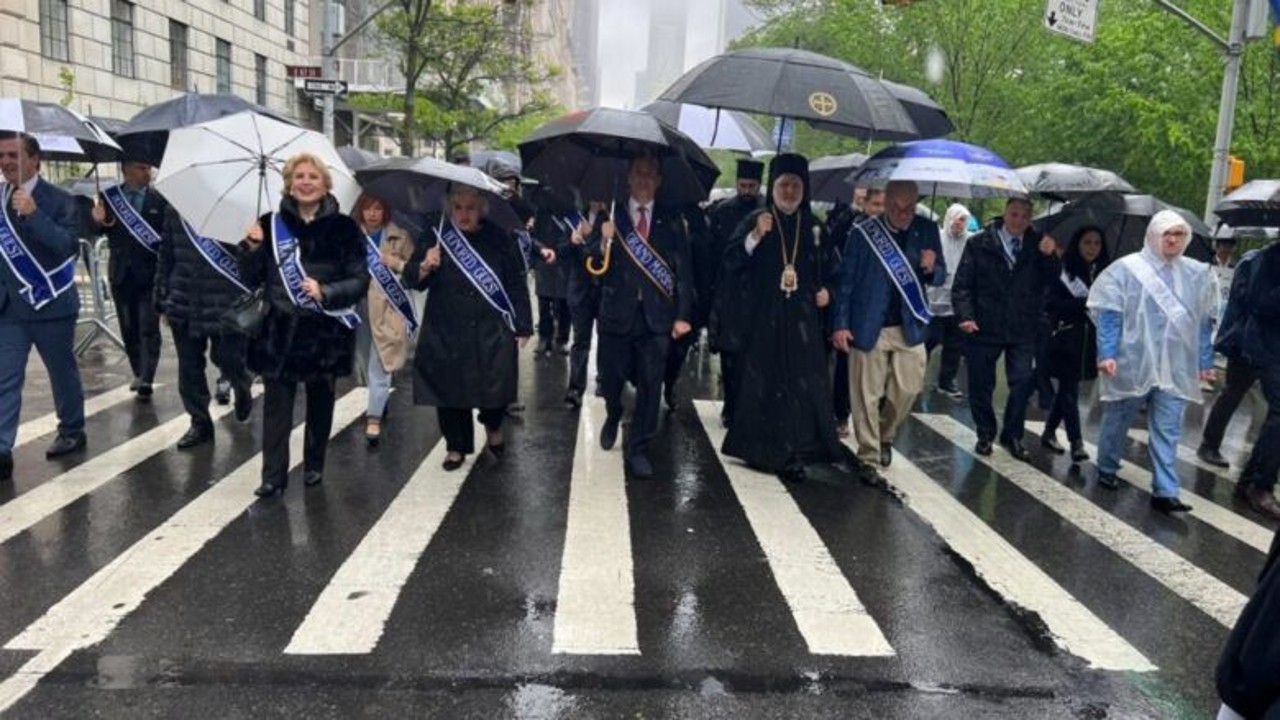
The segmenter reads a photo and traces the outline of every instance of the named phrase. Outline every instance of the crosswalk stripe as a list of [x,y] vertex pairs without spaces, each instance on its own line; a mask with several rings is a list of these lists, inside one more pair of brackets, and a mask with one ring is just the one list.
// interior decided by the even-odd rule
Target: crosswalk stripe
[[[1274,534],[1273,530],[1266,528],[1207,499],[1194,505],[1195,516],[1201,521],[1265,553],[1269,551]],[[1119,478],[1144,493],[1150,494],[1149,486],[1138,478],[1150,478],[1151,472],[1122,458]],[[1043,423],[1027,421],[1027,428],[1037,434],[1042,431]],[[1084,447],[1097,459],[1097,446],[1086,442]]]
[[858,656],[894,656],[894,650],[864,606],[817,533],[786,489],[776,477],[752,470],[720,454],[725,434],[720,421],[720,402],[695,401],[696,410],[751,527],[765,553],[766,559],[810,652],[823,655]]
[[[20,424],[14,446],[16,448],[57,430],[58,420],[56,413],[50,413]],[[130,398],[134,395],[127,384],[85,399],[84,406],[84,413],[87,418]],[[152,389],[158,389],[163,385],[155,384]]]
[[593,655],[632,655],[640,653],[635,608],[635,586],[626,488],[621,459],[616,452],[606,452],[599,447],[596,420],[606,414],[603,400],[591,394],[583,400],[578,423],[578,437],[573,463],[565,538],[558,587],[552,649],[553,653]]
[[[54,513],[115,479],[125,472],[175,444],[188,428],[189,420],[186,415],[182,415],[112,448],[43,483],[0,506],[0,544],[5,542]],[[215,421],[232,412],[232,406],[212,408],[211,416]],[[254,386],[254,396],[261,394],[262,386]]]
[[1224,626],[1232,627],[1248,599],[1236,590],[1059,483],[1033,466],[1001,453],[985,457],[977,455],[973,450],[976,433],[950,416],[917,413],[915,418],[947,439],[976,460],[999,473],[1003,478],[1036,498],[1042,505],[1102,544]]
[[[252,491],[260,483],[263,456],[259,453],[200,495],[80,585],[4,647],[10,650],[41,650],[0,686],[0,713],[22,698],[46,673],[75,651],[101,642],[159,586],[174,575],[190,559],[257,500]],[[363,414],[367,404],[367,390],[359,388],[345,394],[335,405],[332,436]],[[290,436],[290,454],[295,468],[302,460],[304,425],[297,426]]]
[[935,530],[951,549],[972,566],[977,576],[1008,603],[1036,614],[1048,629],[1054,642],[1062,649],[1083,659],[1096,669],[1142,672],[1156,671],[1156,666],[984,522],[907,459],[899,455],[891,466],[880,471],[887,481],[904,494],[903,503]]
[[[383,514],[335,574],[317,599],[285,649],[285,654],[367,654],[375,649],[402,589],[449,511],[475,462],[476,454],[467,456],[461,468],[446,472],[441,466],[447,454],[446,442],[440,441],[415,471]],[[477,426],[475,433],[477,446],[483,442]]]

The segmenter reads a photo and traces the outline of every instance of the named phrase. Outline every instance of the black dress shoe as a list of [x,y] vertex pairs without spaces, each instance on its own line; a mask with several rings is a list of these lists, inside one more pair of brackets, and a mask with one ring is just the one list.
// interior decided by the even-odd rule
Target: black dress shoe
[[1121,486],[1121,480],[1116,473],[1107,473],[1099,471],[1097,475],[1098,484],[1107,489],[1114,490],[1118,490]]
[[254,406],[254,399],[252,393],[247,391],[243,392],[235,391],[234,418],[241,423],[248,422]]
[[459,454],[456,459],[446,457],[442,465],[444,470],[452,472],[460,468],[463,464],[465,459],[465,455]]
[[0,453],[0,482],[11,481],[13,474],[13,461],[11,453]]
[[1201,460],[1216,467],[1223,468],[1230,468],[1230,463],[1220,453],[1217,449],[1201,446],[1197,451],[1197,457]]
[[214,398],[219,405],[226,405],[230,403],[231,397],[231,382],[221,378],[216,382]]
[[1088,461],[1090,458],[1089,454],[1084,448],[1083,443],[1077,441],[1071,444],[1071,453],[1070,453],[1072,461],[1078,463]]
[[1026,462],[1030,460],[1031,456],[1020,440],[1014,439],[1001,442],[1002,447],[1013,457],[1018,460]]
[[611,450],[616,443],[621,418],[607,418],[601,430],[599,441],[602,449],[607,450]]
[[257,497],[265,499],[270,498],[278,494],[282,494],[286,486],[283,484],[278,485],[273,483],[264,481],[260,485],[254,492]]
[[654,474],[654,469],[647,456],[641,453],[638,453],[627,458],[626,462],[627,468],[632,476],[637,479],[650,479]]
[[205,428],[196,426],[192,426],[179,440],[177,444],[177,449],[184,450],[193,448],[206,443],[212,441],[214,434],[212,428]]
[[320,484],[323,480],[323,472],[316,470],[308,470],[304,472],[304,477],[303,481],[305,486],[310,487]]
[[1170,514],[1180,512],[1188,512],[1192,510],[1191,506],[1184,503],[1175,497],[1162,497],[1152,496],[1150,500],[1150,504],[1152,508],[1166,514]]
[[574,409],[580,408],[582,404],[582,391],[577,389],[570,389],[566,394],[564,401],[567,406]]
[[893,457],[892,447],[891,444],[883,443],[880,448],[879,461],[881,467],[890,467]]
[[1055,454],[1061,455],[1066,453],[1065,448],[1058,442],[1054,436],[1045,434],[1041,436],[1041,447]]
[[985,456],[990,456],[993,451],[993,446],[991,440],[979,439],[975,446],[975,451],[978,455]]
[[138,402],[148,402],[151,400],[153,393],[153,386],[149,383],[140,383],[135,391],[135,397]]
[[778,473],[778,477],[785,483],[795,484],[804,483],[807,479],[807,474],[803,464],[797,463],[789,463]]
[[59,435],[46,451],[46,458],[51,459],[67,455],[85,449],[87,442],[86,437],[84,433],[79,433],[72,435]]

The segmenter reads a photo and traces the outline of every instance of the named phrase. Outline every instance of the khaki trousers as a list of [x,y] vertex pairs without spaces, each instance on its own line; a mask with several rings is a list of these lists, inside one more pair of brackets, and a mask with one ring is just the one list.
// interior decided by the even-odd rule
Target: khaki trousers
[[[854,435],[859,459],[872,464],[878,463],[881,445],[892,443],[898,429],[909,414],[916,398],[922,390],[927,358],[923,343],[911,346],[906,343],[900,327],[887,327],[881,329],[877,342],[872,350],[865,352],[853,348],[850,353],[849,372]],[[881,399],[885,404],[881,411]]]

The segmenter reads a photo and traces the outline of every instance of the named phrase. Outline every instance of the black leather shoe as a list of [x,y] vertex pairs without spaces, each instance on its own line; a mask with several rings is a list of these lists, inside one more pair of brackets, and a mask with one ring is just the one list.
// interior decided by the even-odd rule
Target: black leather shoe
[[184,450],[193,448],[213,440],[214,434],[212,428],[204,428],[196,426],[192,426],[179,440],[177,444],[177,449]]
[[1152,508],[1166,514],[1170,514],[1180,512],[1188,512],[1192,510],[1191,506],[1184,503],[1177,498],[1173,497],[1162,497],[1152,496],[1150,500],[1150,504]]
[[889,467],[893,458],[892,446],[886,443],[881,445],[880,449],[879,460],[881,467]]
[[303,481],[305,486],[310,487],[320,484],[323,480],[323,472],[315,470],[308,470],[304,472],[304,477]]
[[789,463],[778,473],[778,477],[785,483],[795,484],[804,483],[807,479],[807,474],[803,464],[797,463]]
[[981,456],[990,456],[993,451],[993,446],[991,440],[979,439],[975,446],[975,452]]
[[638,453],[627,458],[626,462],[627,468],[632,476],[637,479],[650,479],[654,474],[654,469],[647,456],[641,453]]
[[135,399],[139,402],[150,402],[153,394],[153,386],[149,383],[139,383],[139,384],[135,391]]
[[1218,449],[1201,446],[1197,451],[1197,457],[1201,460],[1216,467],[1223,468],[1230,468],[1230,463],[1220,453]]
[[460,468],[463,464],[465,459],[465,455],[460,454],[455,458],[451,458],[447,456],[442,465],[444,470],[452,472]]
[[1041,435],[1041,447],[1055,454],[1061,455],[1066,453],[1065,448],[1058,442],[1054,436],[1050,435]]
[[581,408],[582,402],[582,391],[577,389],[570,389],[566,394],[564,401],[567,406],[573,409]]
[[11,481],[13,476],[13,461],[11,453],[0,453],[0,482]]
[[1084,448],[1083,443],[1079,442],[1073,442],[1071,446],[1071,457],[1072,461],[1078,463],[1088,461],[1090,458],[1089,454]]
[[237,422],[243,423],[248,422],[254,406],[254,399],[251,392],[235,392],[234,416]]
[[226,405],[230,403],[231,397],[231,383],[224,379],[220,379],[216,382],[214,398],[219,405]]
[[1013,457],[1018,460],[1026,462],[1030,460],[1031,456],[1020,440],[1012,439],[1001,443],[1002,447]]
[[1097,477],[1099,485],[1107,489],[1114,490],[1118,490],[1121,486],[1121,481],[1117,474],[1111,473],[1098,472]]
[[258,497],[263,499],[270,498],[278,494],[282,494],[285,488],[285,484],[278,485],[268,482],[263,482],[258,488],[254,490],[254,494]]
[[599,441],[603,450],[611,450],[616,443],[621,418],[607,418],[601,430]]
[[59,435],[46,451],[46,458],[51,459],[67,455],[82,450],[86,447],[87,441],[86,437],[84,433],[78,433],[70,436]]

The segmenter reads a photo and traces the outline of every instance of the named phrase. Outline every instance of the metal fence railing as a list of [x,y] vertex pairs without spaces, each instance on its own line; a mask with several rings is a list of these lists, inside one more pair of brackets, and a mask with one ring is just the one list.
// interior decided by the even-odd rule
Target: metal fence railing
[[124,343],[108,321],[116,317],[105,275],[102,269],[109,253],[106,237],[102,237],[94,241],[81,238],[80,243],[80,254],[84,272],[76,272],[76,289],[79,294],[81,307],[77,325],[90,325],[89,332],[80,339],[74,348],[76,356],[81,356],[101,338],[108,339],[123,351]]

